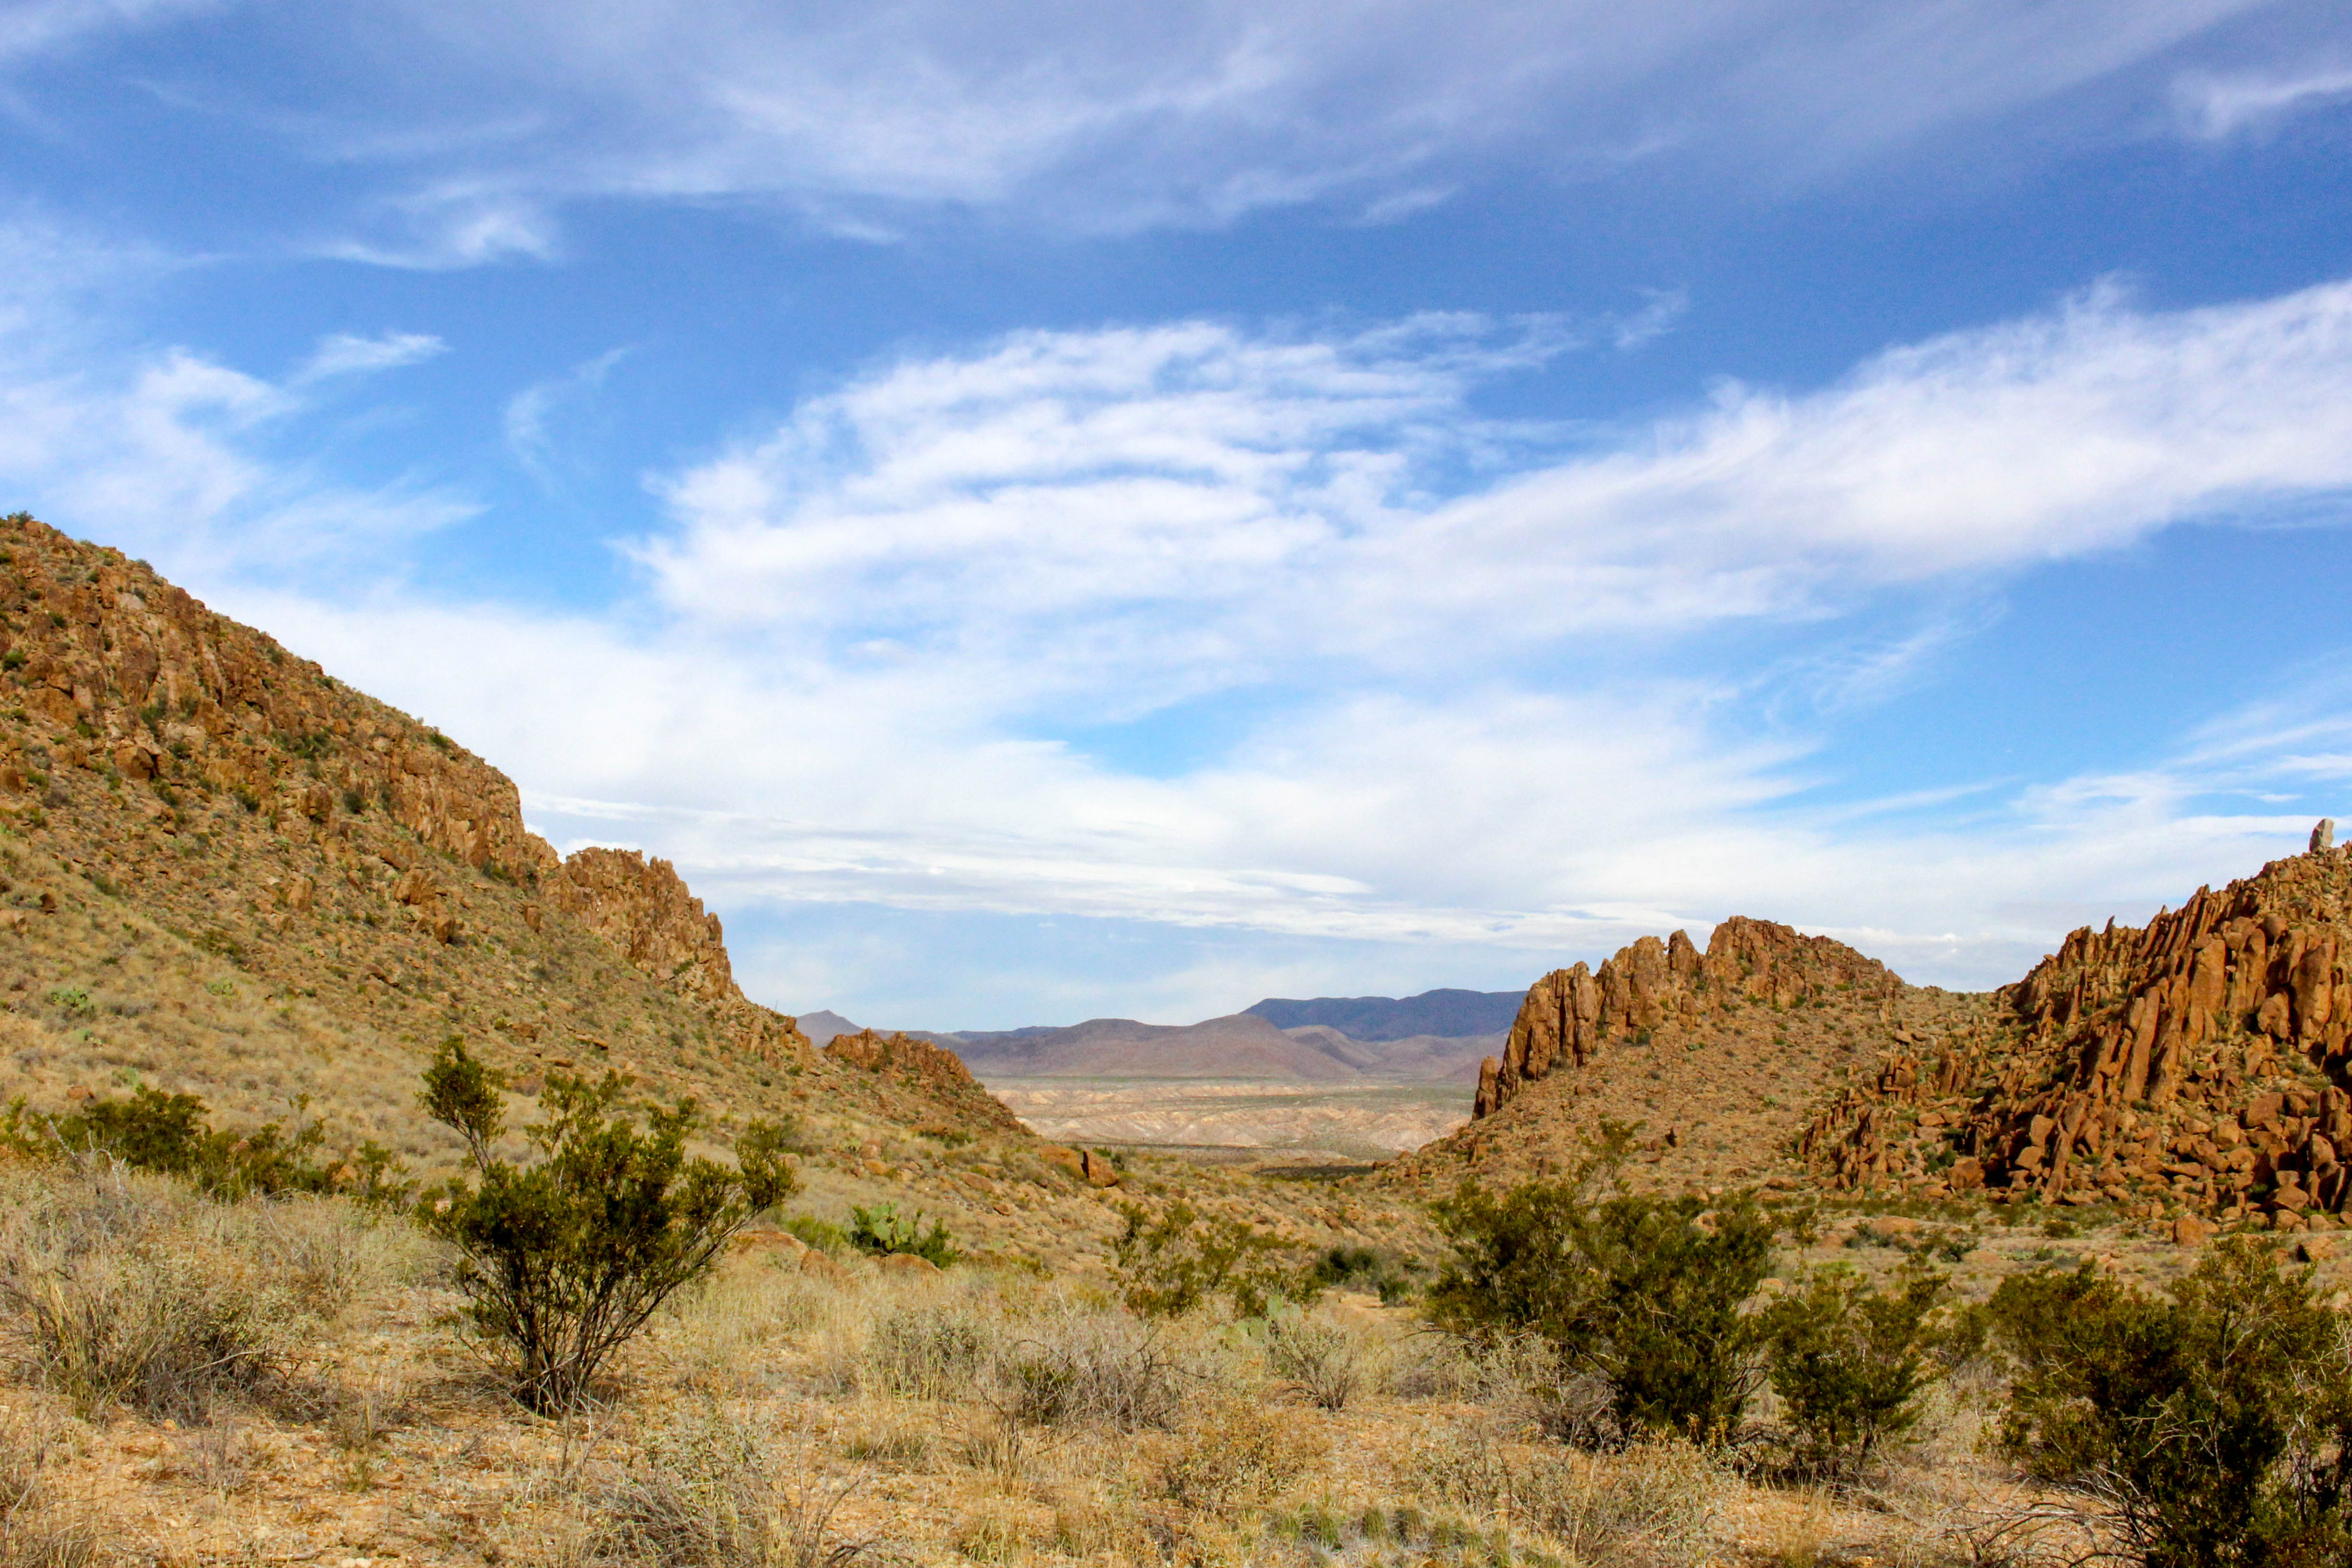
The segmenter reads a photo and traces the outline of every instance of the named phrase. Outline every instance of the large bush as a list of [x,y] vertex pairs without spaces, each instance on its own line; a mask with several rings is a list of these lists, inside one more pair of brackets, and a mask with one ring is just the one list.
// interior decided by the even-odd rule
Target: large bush
[[2012,1363],[2011,1392],[1996,1437],[2003,1449],[2042,1476],[2086,1487],[2111,1499],[2130,1549],[2148,1568],[2344,1563],[2352,1554],[2352,1366],[2347,1366],[2347,1314],[2317,1300],[2309,1270],[2283,1268],[2276,1248],[2251,1238],[2220,1242],[2165,1298],[2152,1297],[2085,1266],[2073,1273],[2047,1270],[2005,1281],[1990,1303],[1990,1343]]
[[1309,1300],[1317,1288],[1303,1272],[1285,1263],[1276,1239],[1234,1218],[1199,1215],[1189,1204],[1178,1200],[1153,1215],[1136,1203],[1121,1205],[1122,1231],[1112,1246],[1112,1270],[1127,1306],[1144,1316],[1176,1317],[1222,1294],[1243,1317],[1263,1317],[1276,1299]]
[[1734,1427],[1757,1384],[1758,1323],[1741,1310],[1765,1275],[1774,1226],[1752,1199],[1741,1196],[1716,1202],[1623,1195],[1595,1202],[1588,1197],[1592,1170],[1573,1177],[1529,1183],[1498,1196],[1470,1183],[1433,1210],[1454,1253],[1429,1291],[1429,1315],[1441,1326],[1484,1339],[1531,1332],[1552,1346],[1563,1369],[1596,1377],[1606,1388],[1612,1435],[1622,1439],[1644,1431],[1712,1439]]
[[509,1360],[516,1397],[538,1411],[566,1409],[582,1397],[611,1352],[640,1332],[663,1301],[711,1270],[730,1240],[756,1213],[791,1194],[795,1185],[773,1124],[753,1122],[736,1144],[737,1169],[685,1154],[698,1118],[692,1100],[648,1111],[642,1132],[620,1108],[627,1081],[610,1071],[599,1083],[557,1071],[549,1075],[540,1099],[548,1120],[524,1133],[538,1157],[522,1166],[492,1153],[503,1131],[502,1083],[453,1040],[444,1044],[425,1077],[424,1107],[467,1140],[477,1178],[424,1209],[426,1223],[460,1254],[459,1283],[475,1330]]
[[1948,1282],[1942,1276],[1921,1270],[1909,1270],[1892,1291],[1873,1291],[1856,1270],[1834,1266],[1813,1272],[1798,1291],[1774,1303],[1762,1317],[1771,1385],[1783,1404],[1799,1468],[1827,1479],[1850,1480],[1859,1476],[1883,1444],[1908,1431],[1919,1418],[1918,1396],[1937,1373],[1929,1353],[1936,1339],[1930,1319]]

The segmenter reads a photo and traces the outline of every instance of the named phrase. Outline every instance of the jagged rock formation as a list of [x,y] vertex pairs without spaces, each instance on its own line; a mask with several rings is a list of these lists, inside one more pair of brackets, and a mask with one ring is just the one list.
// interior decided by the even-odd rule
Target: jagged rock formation
[[1889,1055],[1873,1082],[1841,1095],[1809,1127],[1801,1149],[1815,1168],[1843,1186],[1909,1186],[2075,1203],[2122,1202],[2155,1214],[2171,1206],[2234,1217],[2264,1213],[2284,1228],[2329,1221],[2352,1194],[2346,1159],[2352,1152],[2352,852],[2333,848],[2332,823],[2322,822],[2308,853],[2275,862],[2217,893],[2205,889],[2145,927],[2081,928],[2000,998],[1997,1019]]
[[967,1130],[975,1127],[1018,1133],[1024,1130],[1019,1119],[1003,1104],[989,1095],[955,1053],[900,1032],[887,1036],[871,1030],[836,1037],[823,1049],[824,1058],[913,1087],[940,1103],[961,1109]]
[[542,880],[547,903],[573,915],[622,953],[629,964],[687,994],[709,1001],[739,999],[719,917],[707,913],[667,860],[647,858],[638,852],[591,847],[578,851]]
[[1638,1143],[1630,1177],[1639,1185],[1664,1188],[1802,1185],[1806,1178],[1793,1151],[1808,1113],[1880,1051],[1985,1005],[1982,999],[1907,986],[1882,965],[1842,944],[1769,922],[1736,917],[1717,927],[1703,953],[1682,933],[1638,940],[1592,971],[1583,965],[1552,973],[1530,988],[1500,1054],[1484,1062],[1475,1119],[1465,1128],[1394,1163],[1380,1179],[1404,1185],[1443,1184],[1467,1173],[1502,1181],[1569,1168],[1606,1123],[1633,1127]]
[[1717,926],[1703,955],[1679,929],[1665,942],[1645,936],[1591,972],[1583,963],[1550,973],[1530,988],[1507,1039],[1504,1052],[1483,1062],[1474,1115],[1490,1116],[1530,1082],[1546,1078],[1558,1068],[1583,1068],[1612,1040],[1643,1037],[1673,1019],[1685,1029],[1696,1028],[1702,1013],[1736,998],[1783,1009],[1833,991],[1874,1000],[1900,994],[1904,983],[1882,964],[1827,937],[1803,936],[1787,925],[1735,916]]

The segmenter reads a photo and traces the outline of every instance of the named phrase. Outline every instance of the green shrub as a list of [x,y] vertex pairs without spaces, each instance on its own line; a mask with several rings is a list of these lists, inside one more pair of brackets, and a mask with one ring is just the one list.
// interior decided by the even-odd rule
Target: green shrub
[[847,1239],[851,1245],[873,1256],[908,1255],[919,1257],[940,1268],[950,1267],[961,1257],[942,1220],[934,1220],[928,1233],[922,1229],[920,1210],[910,1218],[899,1217],[895,1204],[886,1202],[871,1209],[854,1207]]
[[[78,1112],[50,1118],[28,1114],[20,1100],[0,1120],[0,1145],[30,1155],[97,1153],[112,1157],[137,1170],[184,1177],[215,1197],[344,1192],[363,1201],[397,1204],[410,1197],[414,1185],[399,1179],[404,1167],[389,1152],[370,1140],[341,1157],[318,1157],[326,1129],[315,1121],[289,1133],[277,1121],[242,1131],[214,1129],[207,1121],[205,1103],[191,1093],[168,1094],[142,1084],[129,1099],[95,1100]],[[309,1108],[305,1097],[294,1103],[298,1115]]]
[[1798,1293],[1779,1301],[1762,1315],[1770,1383],[1786,1409],[1801,1469],[1822,1479],[1847,1481],[1858,1479],[1881,1444],[1907,1431],[1918,1420],[1917,1396],[1937,1374],[1929,1354],[1934,1336],[1928,1320],[1948,1283],[1944,1277],[1915,1269],[1891,1291],[1873,1292],[1856,1270],[1834,1265],[1813,1272]]
[[1169,1205],[1155,1218],[1138,1204],[1122,1204],[1123,1231],[1113,1243],[1112,1270],[1129,1310],[1147,1316],[1176,1317],[1222,1294],[1243,1317],[1263,1317],[1275,1298],[1309,1299],[1316,1289],[1278,1258],[1278,1242],[1241,1221],[1226,1217],[1203,1217],[1181,1201]]
[[806,1215],[798,1215],[785,1220],[781,1228],[812,1249],[836,1259],[850,1249],[848,1234],[841,1226]]
[[444,1043],[425,1075],[421,1104],[467,1140],[476,1177],[422,1211],[428,1226],[460,1255],[457,1280],[474,1331],[508,1360],[517,1399],[540,1412],[570,1409],[584,1395],[610,1353],[639,1333],[665,1300],[712,1270],[730,1239],[756,1213],[789,1195],[795,1184],[772,1125],[752,1122],[736,1143],[737,1170],[684,1153],[699,1119],[692,1100],[649,1111],[642,1132],[619,1109],[627,1081],[611,1071],[599,1082],[551,1071],[539,1099],[549,1119],[525,1133],[538,1157],[530,1166],[514,1166],[490,1153],[503,1130],[502,1081],[452,1040]]
[[1993,1346],[2012,1363],[2011,1390],[1996,1436],[2000,1448],[2040,1476],[2085,1487],[2114,1500],[2130,1559],[2155,1568],[2190,1568],[2194,1564],[2284,1565],[2352,1562],[2352,1373],[2343,1355],[2347,1315],[2315,1298],[2310,1271],[2283,1269],[2277,1248],[2248,1237],[2218,1242],[2166,1299],[2152,1297],[2084,1266],[2073,1273],[2046,1270],[2004,1281],[1987,1312]]
[[1438,1325],[1484,1341],[1531,1332],[1553,1347],[1564,1370],[1598,1378],[1608,1391],[1608,1415],[1619,1440],[1646,1430],[1716,1441],[1735,1427],[1759,1379],[1753,1362],[1759,1324],[1741,1309],[1764,1279],[1774,1225],[1750,1197],[1740,1196],[1710,1204],[1698,1198],[1620,1196],[1594,1204],[1586,1196],[1591,1180],[1610,1163],[1604,1155],[1570,1178],[1528,1183],[1497,1197],[1470,1183],[1432,1209],[1455,1253],[1430,1291],[1429,1313]]
[[1308,1270],[1307,1281],[1318,1289],[1355,1290],[1377,1294],[1383,1305],[1394,1305],[1411,1298],[1422,1289],[1424,1267],[1414,1258],[1384,1249],[1340,1246],[1328,1249]]

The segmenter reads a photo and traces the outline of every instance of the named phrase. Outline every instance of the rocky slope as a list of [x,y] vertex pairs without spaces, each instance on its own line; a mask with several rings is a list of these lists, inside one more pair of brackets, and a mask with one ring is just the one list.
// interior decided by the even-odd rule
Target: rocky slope
[[1388,1168],[1381,1179],[1400,1185],[1444,1184],[1467,1173],[1503,1181],[1567,1168],[1607,1122],[1633,1127],[1640,1157],[1632,1174],[1640,1184],[1675,1188],[1758,1182],[1793,1186],[1806,1179],[1795,1148],[1811,1109],[1893,1046],[1984,1011],[1988,999],[1908,986],[1881,964],[1841,944],[1768,922],[1735,917],[1717,926],[1703,952],[1682,932],[1638,940],[1593,970],[1582,964],[1549,974],[1529,989],[1500,1053],[1483,1063],[1472,1124]]
[[2332,846],[2332,824],[2321,824],[2308,853],[2273,862],[2216,893],[2207,888],[2144,927],[2081,928],[2016,985],[2004,988],[1992,1015],[1911,1041],[1816,1116],[1802,1143],[1811,1166],[1835,1185],[1941,1193],[1985,1189],[1997,1198],[2123,1204],[2152,1218],[2168,1213],[2264,1221],[2284,1228],[2333,1226],[2352,1193],[2352,1057],[2347,1054],[2352,1026],[2352,852]]
[[[747,1000],[733,978],[721,928],[665,861],[592,849],[563,861],[523,826],[515,784],[447,736],[344,685],[259,632],[215,614],[146,567],[21,516],[0,519],[0,1105],[20,1098],[36,1113],[145,1086],[201,1095],[224,1126],[291,1120],[322,1124],[331,1151],[376,1140],[425,1176],[447,1169],[458,1147],[415,1107],[417,1074],[436,1043],[456,1033],[511,1074],[513,1122],[529,1122],[548,1071],[624,1071],[646,1095],[697,1097],[722,1134],[753,1115],[797,1120],[806,1210],[842,1222],[851,1206],[889,1199],[946,1217],[967,1249],[1090,1268],[1117,1223],[1107,1160],[1039,1143],[945,1053],[884,1040],[814,1051],[791,1019]],[[1328,1234],[1309,1194],[1184,1176],[1205,1200],[1289,1234]],[[1328,1238],[1362,1245],[1410,1220],[1367,1207]]]
[[23,1095],[36,1109],[146,1082],[200,1093],[228,1116],[283,1116],[294,1096],[351,1137],[375,1136],[428,1162],[442,1140],[409,1104],[417,1057],[450,1033],[467,1035],[531,1085],[549,1067],[621,1067],[660,1092],[694,1092],[727,1120],[782,1105],[813,1077],[839,1079],[830,1102],[866,1118],[938,1119],[945,1109],[815,1055],[791,1019],[749,1002],[733,980],[720,928],[664,861],[593,849],[563,860],[525,828],[513,782],[436,729],[344,685],[263,633],[219,616],[143,565],[17,516],[0,521],[0,980],[11,1051],[0,1065],[0,1096]]

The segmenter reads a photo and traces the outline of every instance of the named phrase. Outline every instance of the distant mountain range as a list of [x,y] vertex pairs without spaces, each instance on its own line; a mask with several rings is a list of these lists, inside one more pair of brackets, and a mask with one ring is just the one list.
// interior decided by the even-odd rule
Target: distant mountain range
[[[1231,1079],[1330,1083],[1372,1082],[1475,1082],[1480,1060],[1496,1051],[1516,1015],[1523,994],[1438,989],[1410,998],[1267,998],[1243,1012],[1178,1027],[1100,1018],[1068,1027],[1034,1026],[1003,1031],[903,1031],[956,1051],[974,1074],[985,1079],[1059,1077]],[[800,1028],[819,1045],[861,1027],[827,1009],[800,1015]]]
[[1403,998],[1375,997],[1263,999],[1244,1010],[1286,1030],[1307,1026],[1324,1025],[1358,1041],[1379,1042],[1420,1037],[1461,1038],[1508,1030],[1525,997],[1526,991],[1480,992],[1457,988],[1437,988]]

